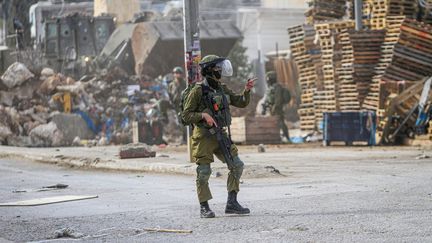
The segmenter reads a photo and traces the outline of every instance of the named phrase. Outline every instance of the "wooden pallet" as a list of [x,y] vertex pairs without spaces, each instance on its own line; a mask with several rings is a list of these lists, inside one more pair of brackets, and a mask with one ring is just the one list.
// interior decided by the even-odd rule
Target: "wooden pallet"
[[344,17],[346,10],[346,4],[345,0],[312,0],[308,2],[310,7],[305,14],[308,23],[315,23],[323,21],[327,21],[341,19]]
[[402,24],[400,38],[394,49],[394,53],[392,62],[384,75],[384,80],[420,80],[422,77],[432,75],[432,51],[430,47],[432,44],[432,26],[421,23],[414,20],[405,19]]

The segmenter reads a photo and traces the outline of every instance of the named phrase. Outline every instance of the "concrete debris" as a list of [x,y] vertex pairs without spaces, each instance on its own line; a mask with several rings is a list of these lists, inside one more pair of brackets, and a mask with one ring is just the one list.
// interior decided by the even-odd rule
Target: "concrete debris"
[[72,145],[74,140],[77,136],[81,139],[92,139],[95,135],[87,125],[83,118],[79,115],[75,114],[55,113],[52,117],[52,122],[56,125],[63,135],[64,145]]
[[47,186],[37,189],[18,189],[11,192],[16,193],[34,192],[42,192],[56,190],[65,189],[69,186],[65,184],[54,184],[56,185]]
[[47,78],[55,75],[55,71],[53,69],[49,68],[43,68],[41,72],[40,79],[41,80],[46,80]]
[[76,239],[84,237],[85,235],[81,233],[75,231],[74,229],[67,227],[68,228],[63,228],[55,231],[54,233],[54,237],[55,239],[62,238],[71,238]]
[[44,147],[49,147],[53,146],[54,147],[61,146],[65,145],[65,142],[64,137],[62,131],[59,130],[57,126],[54,122],[50,122],[50,123],[38,126],[31,131],[29,135],[32,141],[35,141],[37,145],[38,144],[42,145]]
[[0,124],[0,143],[3,143],[7,138],[13,134],[9,127],[6,126],[2,124]]
[[69,186],[68,185],[59,183],[59,184],[52,185],[43,187],[43,188],[56,189],[65,189]]
[[11,106],[13,105],[14,94],[10,92],[6,91],[0,91],[0,105],[4,105]]
[[72,78],[66,77],[61,74],[55,74],[55,75],[48,77],[47,77],[41,85],[38,91],[42,94],[47,95],[53,94],[56,89],[58,86],[67,85],[72,85],[76,82]]
[[418,156],[417,155],[416,160],[418,160],[427,159],[431,157],[425,154],[423,154]]
[[150,146],[146,145],[146,144],[139,143],[137,144],[129,144],[120,148],[120,152],[119,155],[121,159],[136,158],[143,158],[154,157],[156,156],[156,152],[152,151]]
[[258,153],[265,153],[266,151],[265,145],[263,144],[259,144],[257,148],[258,148]]
[[9,146],[22,147],[43,147],[44,145],[43,143],[39,141],[39,143],[33,142],[31,138],[28,136],[11,136],[7,138],[7,143]]
[[[0,145],[7,145],[31,147],[54,146],[98,146],[128,144],[132,142],[133,122],[138,122],[143,125],[143,138],[151,137],[138,142],[154,145],[166,144],[167,142],[180,144],[182,140],[182,129],[178,123],[178,119],[169,100],[167,86],[170,81],[169,77],[165,78],[151,79],[145,76],[139,77],[129,75],[116,69],[84,76],[78,81],[72,78],[56,72],[50,68],[43,68],[41,72],[35,72],[36,78],[22,63],[14,63],[2,77],[4,84],[0,84]],[[133,92],[128,92],[129,88],[134,87]],[[26,82],[29,78],[33,82]]]
[[265,169],[266,169],[271,173],[275,174],[279,174],[280,175],[281,174],[279,170],[272,166],[266,166]]
[[81,146],[82,145],[81,142],[81,138],[77,136],[73,139],[72,144],[72,146]]
[[16,62],[11,65],[1,77],[1,81],[2,80],[4,85],[5,85],[9,88],[11,88],[22,85],[25,82],[31,78],[35,77],[34,76],[23,63]]
[[164,154],[159,154],[155,157],[162,158],[168,158],[171,156]]

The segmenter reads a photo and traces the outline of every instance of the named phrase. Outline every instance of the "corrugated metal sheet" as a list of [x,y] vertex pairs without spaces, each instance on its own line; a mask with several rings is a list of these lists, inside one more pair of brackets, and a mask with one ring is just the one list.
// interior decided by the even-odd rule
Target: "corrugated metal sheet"
[[119,45],[125,41],[129,41],[130,40],[135,29],[137,25],[138,24],[126,24],[122,25],[113,32],[111,36],[101,53],[103,55],[110,55]]

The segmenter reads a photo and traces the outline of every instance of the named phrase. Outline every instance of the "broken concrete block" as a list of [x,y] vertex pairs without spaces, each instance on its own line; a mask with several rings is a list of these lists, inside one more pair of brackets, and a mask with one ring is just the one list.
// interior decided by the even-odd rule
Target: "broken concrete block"
[[263,144],[259,144],[258,147],[258,153],[265,153],[266,151],[265,145]]
[[77,136],[77,138],[76,136],[72,142],[72,146],[81,146],[81,141],[80,137]]
[[13,93],[6,91],[0,91],[0,105],[12,106],[14,97],[15,95]]
[[37,121],[33,122],[32,121],[24,123],[23,128],[26,134],[28,134],[35,128],[40,125],[44,124],[46,123],[41,123]]
[[69,228],[65,228],[57,230],[54,233],[54,237],[55,239],[62,238],[71,238],[76,239],[84,237],[85,235],[79,232],[77,232],[73,229]]
[[62,84],[62,80],[60,75],[54,75],[49,77],[40,85],[39,92],[45,95],[48,95],[53,93],[56,89],[56,87]]
[[52,115],[52,122],[55,123],[59,130],[62,132],[64,141],[67,145],[71,145],[76,136],[80,138],[85,140],[93,139],[95,135],[89,128],[86,122],[82,118],[82,117],[76,114],[56,113]]
[[150,146],[141,143],[138,143],[134,144],[129,144],[120,148],[120,152],[119,155],[121,159],[136,158],[143,158],[154,157],[156,156],[156,152],[152,151]]
[[8,88],[12,88],[18,86],[19,86],[31,78],[35,77],[34,76],[23,63],[16,62],[10,66],[9,67],[6,71],[1,78],[3,80],[3,84],[7,86]]
[[97,146],[104,146],[108,145],[108,139],[104,136],[102,136],[98,141]]
[[0,144],[4,142],[9,136],[13,135],[13,134],[10,128],[7,126],[0,124]]
[[49,68],[43,68],[41,72],[41,76],[40,79],[43,80],[44,80],[49,77],[55,75],[55,71],[53,69]]
[[12,136],[7,138],[7,143],[9,146],[24,147],[40,147],[44,145],[41,143],[37,143],[37,141],[32,141],[32,139],[28,136]]
[[50,147],[51,146],[62,146],[66,144],[65,141],[62,131],[58,129],[58,128],[56,124],[57,123],[51,122],[50,123],[38,126],[31,131],[29,135],[32,140],[33,141],[37,144],[42,144],[42,146]]

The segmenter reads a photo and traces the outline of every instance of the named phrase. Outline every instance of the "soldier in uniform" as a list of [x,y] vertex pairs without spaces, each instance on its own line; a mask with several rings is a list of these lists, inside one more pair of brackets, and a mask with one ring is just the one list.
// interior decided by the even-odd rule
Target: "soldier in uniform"
[[[181,108],[180,107],[182,93],[186,88],[186,81],[184,78],[184,72],[182,68],[180,67],[174,67],[173,72],[174,79],[168,86],[168,92],[171,103],[173,106],[177,114],[179,113]],[[180,124],[182,132],[183,140],[182,142],[185,144],[187,139],[187,132],[185,127],[181,125]]]
[[180,109],[179,105],[181,101],[181,95],[183,91],[186,87],[186,82],[184,78],[184,72],[182,68],[180,67],[175,67],[173,70],[173,74],[174,78],[172,82],[168,85],[168,92],[171,103],[174,105],[177,114],[180,110]]
[[[212,54],[203,58],[200,63],[202,76],[204,77],[203,83],[196,83],[185,99],[183,106],[182,118],[185,122],[193,125],[193,130],[191,140],[191,149],[193,162],[197,164],[197,174],[196,183],[198,198],[200,205],[200,216],[203,218],[212,218],[216,216],[210,208],[208,202],[212,197],[209,187],[208,181],[211,175],[211,163],[214,162],[214,155],[225,164],[226,162],[219,146],[216,136],[210,132],[210,128],[218,126],[211,114],[210,109],[203,100],[207,98],[212,99],[220,110],[224,112],[224,124],[229,126],[231,119],[231,115],[229,109],[229,105],[241,108],[246,107],[250,101],[250,92],[254,85],[255,79],[249,79],[242,94],[236,94],[225,85],[221,81],[222,76],[232,76],[232,67],[230,61]],[[226,214],[248,214],[250,210],[241,206],[237,200],[237,195],[239,191],[240,178],[243,171],[244,164],[238,156],[238,148],[233,144],[231,144],[231,152],[233,159],[233,166],[228,166],[230,170],[227,181],[228,198],[225,210]],[[228,136],[225,129],[224,136]]]
[[272,116],[277,116],[278,120],[278,124],[283,133],[283,135],[287,140],[288,143],[292,143],[291,142],[288,129],[285,123],[285,116],[283,108],[285,104],[284,99],[284,88],[277,81],[277,77],[276,72],[272,71],[266,73],[266,77],[268,88],[266,92],[266,96],[265,105],[266,107],[270,108],[270,112]]

